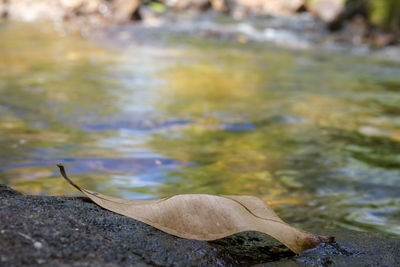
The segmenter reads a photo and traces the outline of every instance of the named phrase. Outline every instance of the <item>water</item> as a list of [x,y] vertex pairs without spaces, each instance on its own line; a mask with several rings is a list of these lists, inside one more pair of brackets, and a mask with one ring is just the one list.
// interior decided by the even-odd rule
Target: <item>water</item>
[[400,65],[340,55],[283,50],[259,44],[245,44],[164,34],[162,39],[151,38],[129,46],[108,46],[71,36],[63,36],[44,25],[0,24],[0,181],[24,193],[50,195],[80,195],[61,178],[55,164],[61,162],[65,164],[70,175],[77,183],[89,189],[111,195],[135,199],[150,199],[182,193],[249,194],[258,196],[269,203],[286,221],[304,228],[331,227],[383,232],[400,236]]

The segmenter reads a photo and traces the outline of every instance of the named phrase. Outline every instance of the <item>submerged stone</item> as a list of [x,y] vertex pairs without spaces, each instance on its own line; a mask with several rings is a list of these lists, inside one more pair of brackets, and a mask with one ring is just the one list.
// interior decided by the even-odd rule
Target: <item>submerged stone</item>
[[400,240],[376,233],[363,233],[345,230],[322,230],[317,233],[336,236],[337,243],[323,245],[317,248],[295,255],[281,244],[265,235],[254,232],[243,233],[211,242],[183,239],[172,236],[131,218],[125,217],[103,209],[86,198],[79,197],[25,196],[5,186],[0,186],[0,265],[9,266],[32,265],[61,265],[66,264],[74,266],[151,266],[155,265],[170,266],[239,266],[246,265],[281,266],[314,265],[323,266],[364,265],[395,266],[396,262],[400,262]]

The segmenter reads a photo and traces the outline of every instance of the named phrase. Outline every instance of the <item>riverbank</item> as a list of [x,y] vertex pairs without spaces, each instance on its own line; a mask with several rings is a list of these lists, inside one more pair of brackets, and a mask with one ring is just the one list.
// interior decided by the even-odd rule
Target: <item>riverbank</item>
[[313,232],[336,236],[337,244],[326,245],[295,255],[277,242],[264,235],[256,233],[245,233],[211,242],[182,239],[164,233],[148,225],[103,209],[86,198],[80,197],[26,196],[0,184],[0,264],[6,266],[39,265],[104,266],[193,266],[237,266],[261,264],[265,266],[301,266],[305,264],[320,266],[342,266],[346,265],[369,266],[395,266],[400,260],[400,240],[380,234],[355,232],[347,230],[332,230],[320,229]]
[[150,34],[157,32],[166,32],[200,36],[205,38],[226,39],[241,43],[253,42],[264,43],[271,43],[284,48],[307,50],[318,50],[349,54],[359,56],[368,56],[390,61],[400,61],[400,42],[398,34],[380,30],[369,25],[364,18],[355,11],[347,11],[344,6],[321,5],[311,6],[302,0],[294,1],[289,5],[284,1],[275,1],[267,6],[261,5],[262,1],[210,1],[206,0],[190,1],[167,1],[160,3],[153,1],[115,1],[95,0],[85,1],[77,0],[73,1],[47,0],[45,1],[6,1],[0,2],[0,13],[4,18],[33,22],[43,20],[49,20],[55,22],[56,27],[69,34],[78,34],[89,38],[95,35],[106,35],[110,32],[119,32],[126,37],[128,32],[136,35],[138,31],[146,31]]

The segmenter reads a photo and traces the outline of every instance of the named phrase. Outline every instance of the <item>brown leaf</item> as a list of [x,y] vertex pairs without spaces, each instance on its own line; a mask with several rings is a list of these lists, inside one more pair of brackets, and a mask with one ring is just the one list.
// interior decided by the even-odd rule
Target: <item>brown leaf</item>
[[100,206],[111,211],[136,219],[150,225],[167,233],[183,238],[202,240],[216,240],[237,233],[247,231],[257,231],[270,235],[281,242],[294,252],[298,253],[317,246],[322,242],[331,242],[334,238],[320,236],[297,229],[285,223],[277,215],[263,200],[253,196],[220,196],[204,194],[192,194],[178,195],[167,198],[152,200],[126,200],[108,196],[79,187],[68,178],[62,165],[57,165],[63,177],[72,185]]

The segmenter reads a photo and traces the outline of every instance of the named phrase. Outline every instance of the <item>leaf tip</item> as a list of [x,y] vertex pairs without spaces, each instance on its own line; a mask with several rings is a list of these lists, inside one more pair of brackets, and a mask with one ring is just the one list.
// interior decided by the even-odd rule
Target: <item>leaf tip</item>
[[327,243],[331,243],[335,242],[335,237],[333,236],[329,236],[325,237],[326,239],[325,243],[326,242]]
[[69,183],[80,191],[82,191],[82,189],[71,180],[68,177],[66,173],[65,169],[63,165],[59,163],[58,165],[57,163],[57,167],[58,167],[63,178],[69,182]]

